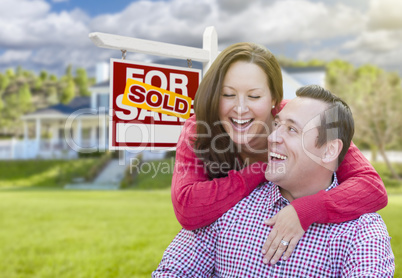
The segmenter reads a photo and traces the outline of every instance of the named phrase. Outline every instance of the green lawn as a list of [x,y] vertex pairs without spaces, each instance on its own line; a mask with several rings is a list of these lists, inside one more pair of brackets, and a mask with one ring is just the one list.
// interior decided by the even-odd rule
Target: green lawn
[[95,167],[100,160],[99,158],[86,158],[88,159],[64,160],[32,160],[10,161],[0,161],[0,188],[25,187],[49,187],[62,186],[76,177],[86,177],[93,167]]
[[[50,278],[133,277],[150,277],[150,273],[157,267],[164,250],[171,241],[180,228],[175,218],[171,203],[169,189],[148,191],[138,190],[110,191],[106,192],[47,190],[0,191],[0,277],[15,278],[33,277]],[[397,264],[401,265],[402,239],[400,234],[402,203],[402,195],[389,196],[389,206],[380,212],[388,227]],[[402,269],[398,268],[395,277],[402,277]]]
[[76,191],[51,191],[35,190],[33,191],[0,191],[0,276],[9,278],[38,277],[60,278],[69,277],[73,278],[108,277],[150,277],[151,270],[155,269],[161,258],[164,250],[180,228],[172,209],[169,190],[149,191],[84,192]]
[[401,232],[402,222],[402,195],[398,194],[399,195],[389,195],[389,202],[386,208],[382,209],[379,213],[382,217],[387,225],[388,231],[391,237],[391,244],[393,252],[395,256],[396,267],[395,278],[402,277],[402,236]]

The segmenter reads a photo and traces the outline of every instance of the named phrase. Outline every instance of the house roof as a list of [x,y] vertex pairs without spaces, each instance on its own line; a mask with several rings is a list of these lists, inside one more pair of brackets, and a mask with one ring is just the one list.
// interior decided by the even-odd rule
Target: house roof
[[304,85],[300,83],[300,82],[292,77],[286,70],[282,69],[283,87],[283,99],[292,99],[296,97],[296,90],[302,86]]
[[109,85],[109,80],[106,80],[95,84],[92,86],[91,87],[91,88],[108,87]]
[[58,104],[37,110],[31,113],[28,113],[22,117],[26,119],[31,118],[37,118],[37,116],[40,116],[45,115],[50,118],[52,117],[59,116],[67,116],[78,110],[83,109],[90,108],[90,101],[91,101],[90,97],[86,97],[80,96],[82,97],[75,97],[70,103],[66,104]]
[[306,67],[282,67],[282,69],[286,71],[286,72],[290,74],[297,73],[318,72],[324,72],[326,71],[326,67],[324,66],[310,66]]

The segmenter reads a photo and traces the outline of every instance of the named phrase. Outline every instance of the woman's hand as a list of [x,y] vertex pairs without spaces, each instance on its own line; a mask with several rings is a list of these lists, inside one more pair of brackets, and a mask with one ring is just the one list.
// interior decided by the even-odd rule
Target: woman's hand
[[[280,258],[284,252],[283,260],[287,260],[295,248],[297,244],[305,232],[302,227],[299,220],[297,213],[292,205],[288,205],[277,213],[273,218],[264,221],[269,226],[274,226],[268,237],[268,238],[264,245],[263,244],[262,252],[264,256],[263,262],[266,264],[271,263],[272,265],[276,263]],[[289,245],[285,245],[286,241]]]

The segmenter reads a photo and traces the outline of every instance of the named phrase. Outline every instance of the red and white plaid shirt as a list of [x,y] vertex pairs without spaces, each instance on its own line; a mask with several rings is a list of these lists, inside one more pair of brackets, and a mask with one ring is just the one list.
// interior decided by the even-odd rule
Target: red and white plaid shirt
[[[153,273],[151,277],[393,277],[395,268],[394,259],[386,226],[380,215],[373,213],[364,214],[358,219],[338,224],[312,224],[306,232],[287,261],[280,260],[275,266],[263,264],[262,247],[272,228],[265,225],[263,221],[273,216],[290,203],[280,193],[279,188],[271,183],[264,183],[222,216],[217,221],[206,227],[193,231],[182,229],[166,250],[158,267]],[[336,176],[333,183],[327,190],[333,189],[337,184]]]

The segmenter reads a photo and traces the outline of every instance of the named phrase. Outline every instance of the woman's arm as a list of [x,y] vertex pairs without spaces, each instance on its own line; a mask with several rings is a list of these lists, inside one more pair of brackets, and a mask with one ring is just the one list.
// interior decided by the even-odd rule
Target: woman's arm
[[195,155],[192,142],[195,132],[195,118],[191,117],[186,122],[181,133],[176,150],[176,158],[172,181],[171,196],[174,209],[177,218],[179,222],[185,229],[192,230],[208,225],[212,223],[244,197],[251,193],[261,182],[265,181],[265,174],[266,164],[261,162],[255,163],[239,171],[230,171],[227,177],[210,180],[204,169],[202,161]]
[[[263,247],[263,252],[265,260],[274,263],[279,260],[283,252],[285,252],[284,257],[288,258],[304,233],[312,223],[338,223],[355,219],[365,213],[374,212],[383,208],[387,205],[388,199],[385,187],[380,177],[373,167],[369,162],[352,142],[350,147],[344,159],[337,170],[337,175],[340,185],[328,191],[323,190],[314,195],[306,196],[292,201],[290,206],[283,209],[272,219],[268,221],[268,225],[275,225]],[[279,243],[283,239],[290,241],[290,245],[285,248]]]
[[[368,160],[363,155],[357,147],[352,142],[344,159],[336,172],[340,186],[328,191],[323,190],[314,195],[303,197],[295,200],[291,203],[296,211],[300,221],[302,228],[306,231],[312,223],[338,223],[358,218],[363,214],[376,211],[383,208],[387,205],[388,199],[385,187],[380,177]],[[274,116],[289,102],[284,99],[278,107],[272,111]]]
[[[289,258],[298,242],[308,228],[313,223],[338,223],[358,218],[363,214],[376,211],[383,208],[387,205],[388,199],[384,184],[378,174],[369,162],[352,142],[344,159],[337,170],[337,175],[340,185],[331,190],[327,191],[323,190],[314,195],[306,196],[292,201],[291,205],[283,209],[273,218],[266,221],[267,225],[274,226],[267,240],[263,246],[262,250],[265,262],[276,263],[284,252],[284,257]],[[274,116],[286,105],[288,101],[284,99],[279,107],[273,110]],[[279,243],[283,239],[290,242],[289,246],[284,246]]]
[[294,200],[292,204],[296,210],[303,228],[305,231],[313,222],[322,223],[338,223],[355,219],[366,213],[374,212],[383,208],[387,205],[388,199],[386,190],[381,178],[370,163],[352,142],[350,147],[344,159],[337,170],[337,177],[341,185],[329,191],[321,191],[317,194]]

